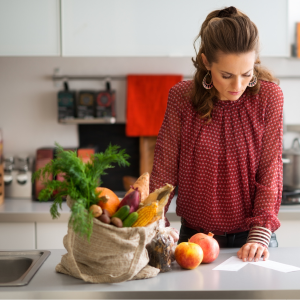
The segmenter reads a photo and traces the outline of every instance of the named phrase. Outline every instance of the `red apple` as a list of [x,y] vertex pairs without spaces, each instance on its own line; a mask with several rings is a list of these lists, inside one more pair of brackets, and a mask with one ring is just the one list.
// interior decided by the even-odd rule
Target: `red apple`
[[203,257],[203,252],[200,246],[194,243],[188,242],[183,242],[178,245],[177,246],[175,250],[175,259],[180,266],[185,269],[193,269],[199,266],[199,265],[202,261]]
[[220,248],[218,243],[213,237],[214,233],[209,232],[208,235],[207,235],[203,233],[198,233],[192,236],[189,240],[189,242],[198,244],[201,248],[202,248],[204,257],[203,258],[203,263],[210,263],[212,262],[218,257]]

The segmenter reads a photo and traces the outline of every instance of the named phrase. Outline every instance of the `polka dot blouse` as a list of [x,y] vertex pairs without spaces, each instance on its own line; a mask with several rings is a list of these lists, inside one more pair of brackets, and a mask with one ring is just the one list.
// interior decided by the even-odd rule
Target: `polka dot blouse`
[[[226,232],[237,230],[250,230],[252,226],[259,226],[267,228],[273,232],[280,227],[280,223],[277,217],[281,201],[282,191],[282,140],[283,118],[283,93],[278,85],[262,80],[259,94],[251,96],[245,93],[236,101],[218,101],[212,114],[212,121],[208,124],[199,118],[186,95],[191,87],[193,81],[182,81],[171,88],[168,99],[168,103],[163,122],[157,138],[155,150],[153,169],[150,178],[150,192],[168,183],[178,187],[178,192],[176,213],[193,226],[202,228],[207,231],[216,230]],[[174,195],[174,190],[164,211],[167,211],[170,203]]]

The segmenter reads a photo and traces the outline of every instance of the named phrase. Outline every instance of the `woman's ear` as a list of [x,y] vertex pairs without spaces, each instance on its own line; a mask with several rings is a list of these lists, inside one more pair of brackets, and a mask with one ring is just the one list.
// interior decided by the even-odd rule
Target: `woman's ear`
[[210,70],[210,67],[207,59],[204,53],[201,53],[202,60],[207,70]]

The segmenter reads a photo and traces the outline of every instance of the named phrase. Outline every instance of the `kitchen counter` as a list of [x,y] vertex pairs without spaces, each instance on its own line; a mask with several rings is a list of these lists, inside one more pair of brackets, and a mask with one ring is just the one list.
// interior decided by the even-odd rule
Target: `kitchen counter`
[[[73,277],[55,272],[55,267],[60,261],[66,250],[50,250],[51,254],[27,286],[19,287],[0,287],[0,299],[7,299],[129,299],[227,299],[300,299],[300,271],[296,272],[284,273],[249,264],[238,271],[213,271],[212,269],[236,253],[238,249],[222,249],[218,258],[211,264],[202,264],[194,270],[182,270],[176,262],[172,262],[172,271],[165,273],[159,273],[155,278],[111,284],[92,284]],[[275,261],[300,267],[300,248],[270,248],[270,259]]]
[[[50,214],[50,208],[53,202],[52,201],[46,202],[41,202],[30,199],[13,199],[7,198],[1,206],[0,204],[0,222],[66,222],[69,220],[70,210],[65,201],[62,204],[62,210],[58,210],[61,215],[58,219],[53,220]],[[281,221],[288,220],[300,220],[300,204],[295,204],[293,205],[281,205],[278,217]],[[174,196],[168,211],[166,215],[169,221],[180,221],[180,217],[176,216],[176,200],[177,196]]]

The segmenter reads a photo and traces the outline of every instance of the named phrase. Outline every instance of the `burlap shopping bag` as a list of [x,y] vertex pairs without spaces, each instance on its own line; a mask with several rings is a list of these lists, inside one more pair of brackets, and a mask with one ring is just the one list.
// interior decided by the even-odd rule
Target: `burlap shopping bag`
[[[158,228],[158,222],[153,223],[146,227],[124,228],[118,228],[100,221],[94,218],[93,222],[93,232],[89,242],[85,237],[81,237],[73,231],[72,226],[68,225],[68,232],[63,240],[64,246],[68,253],[63,256],[60,263],[56,267],[56,271],[82,279],[87,282],[96,283],[113,283],[136,279],[149,278],[156,276],[160,270],[148,265],[149,258],[146,246],[152,239],[155,235]],[[70,200],[66,199],[70,207]]]

